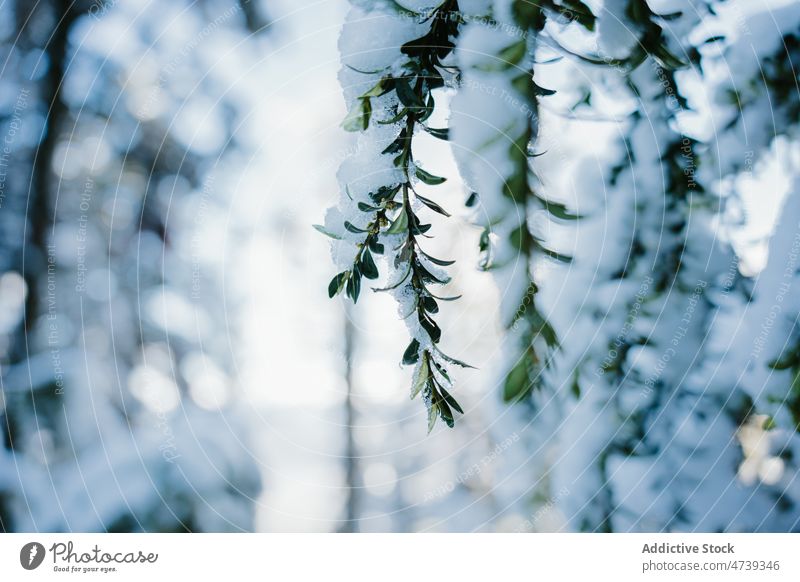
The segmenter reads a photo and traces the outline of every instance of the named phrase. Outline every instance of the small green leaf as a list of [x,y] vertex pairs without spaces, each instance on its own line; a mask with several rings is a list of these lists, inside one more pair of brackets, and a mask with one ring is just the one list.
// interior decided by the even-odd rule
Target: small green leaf
[[404,206],[387,231],[386,230],[387,234],[398,234],[406,232],[408,229],[408,218],[407,213]]
[[333,239],[340,240],[343,238],[339,235],[334,233],[322,225],[314,224],[313,227],[319,232]]
[[383,125],[388,125],[396,123],[405,117],[408,112],[408,108],[401,108],[397,114],[390,118],[385,120],[377,120],[377,123]]
[[348,278],[345,289],[348,296],[356,303],[360,294],[361,284],[361,274],[358,265],[356,265],[353,270],[352,275]]
[[352,70],[361,74],[372,75],[374,75],[382,72],[389,68],[388,67],[384,67],[384,68],[372,71],[367,71],[359,69],[348,64],[344,64],[347,68]]
[[536,96],[550,96],[556,94],[556,91],[542,87],[533,81],[531,81],[533,91]]
[[577,214],[571,213],[564,204],[543,200],[542,203],[545,209],[554,217],[564,220],[575,220],[583,217]]
[[464,411],[452,395],[444,388],[440,387],[441,392],[445,400],[447,401],[449,405],[461,414],[464,414]]
[[573,381],[571,385],[571,391],[573,395],[576,399],[579,399],[581,395],[581,389],[577,369],[573,377]]
[[411,232],[415,235],[419,234],[423,234],[427,232],[431,229],[432,225],[430,224],[422,224],[415,216],[413,224],[411,228]]
[[781,371],[796,367],[800,362],[800,355],[797,351],[793,351],[784,356],[783,355],[775,360],[768,363],[768,366],[773,369]]
[[475,367],[465,363],[464,362],[449,356],[434,346],[438,354],[441,358],[449,363],[465,368],[475,369]]
[[361,94],[361,98],[377,97],[385,94],[389,91],[394,87],[394,79],[390,76],[383,78],[371,89],[362,95]]
[[401,277],[394,283],[384,288],[373,288],[373,292],[386,292],[397,288],[405,282],[408,278],[412,270],[410,264],[409,264],[407,269],[402,277]]
[[420,312],[418,319],[421,325],[430,336],[431,340],[434,344],[440,341],[442,332],[436,322],[431,319],[424,314]]
[[349,271],[345,271],[340,273],[333,277],[329,284],[328,288],[328,292],[329,298],[332,298],[341,292],[346,282],[349,275]]
[[344,225],[346,230],[353,233],[366,233],[370,231],[363,229],[354,225],[350,222],[345,220]]
[[411,393],[410,398],[413,400],[420,392],[428,380],[430,372],[429,366],[427,358],[423,358],[415,370],[412,382]]
[[555,260],[569,265],[572,261],[572,257],[557,252],[547,248],[541,247],[542,252],[547,256]]
[[687,65],[684,61],[674,55],[668,50],[664,44],[659,43],[656,48],[652,53],[653,57],[657,59],[664,68],[668,70],[674,70],[686,67]]
[[394,187],[382,186],[375,192],[369,194],[369,197],[377,204],[381,204],[389,200],[393,199],[401,187],[400,183]]
[[449,406],[444,400],[439,400],[438,405],[441,419],[446,423],[449,428],[454,428],[454,418]]
[[424,127],[425,131],[431,135],[437,138],[445,141],[449,140],[449,130],[446,128],[438,129],[436,128]]
[[368,128],[372,110],[371,103],[369,98],[358,99],[358,102],[352,106],[348,114],[342,123],[342,127],[347,131],[354,132],[362,131]]
[[527,356],[523,356],[514,366],[509,372],[504,383],[503,392],[503,398],[505,402],[515,402],[521,399],[527,395],[531,388],[529,380]]
[[359,202],[357,205],[358,209],[363,212],[372,212],[380,210],[380,208],[372,206],[363,202]]
[[438,185],[444,183],[446,180],[446,178],[436,176],[429,173],[419,167],[415,167],[415,173],[416,177],[426,184],[431,185]]
[[438,305],[432,297],[428,296],[423,296],[421,300],[424,308],[427,312],[432,313],[438,313],[439,309]]
[[479,198],[479,195],[475,192],[471,192],[467,199],[465,203],[466,207],[471,208],[475,206],[478,202]]
[[419,350],[420,346],[419,342],[414,338],[407,347],[403,354],[402,363],[404,365],[410,365],[416,363],[419,359]]
[[383,254],[385,249],[383,244],[378,242],[377,236],[372,236],[374,237],[369,237],[368,242],[367,240],[368,247],[371,251],[377,254]]
[[384,149],[381,153],[384,154],[390,154],[402,152],[408,144],[408,139],[405,127],[400,133],[397,138]]
[[422,255],[433,263],[440,266],[449,266],[455,263],[455,260],[443,260],[433,257],[420,249],[419,250]]
[[438,204],[435,202],[427,198],[420,195],[415,192],[416,198],[426,206],[432,210],[438,213],[447,217],[452,216]]
[[421,279],[427,283],[446,284],[450,281],[450,277],[440,278],[433,274],[427,269],[418,261],[417,261],[415,266],[417,267],[417,273]]
[[363,252],[361,260],[361,270],[364,276],[369,279],[374,279],[378,278],[379,274],[378,269],[369,251],[365,249]]
[[428,408],[428,434],[430,434],[434,428],[439,412],[438,405],[431,403]]
[[715,35],[708,38],[704,41],[703,40],[703,44],[709,44],[723,41],[727,38],[723,35]]
[[435,368],[439,373],[448,383],[452,384],[452,381],[449,375],[445,369],[434,360],[433,359],[431,360]]
[[454,301],[461,298],[462,296],[463,295],[459,295],[450,297],[443,297],[437,296],[432,293],[428,292],[432,297],[441,301],[448,301],[446,302]]
[[398,98],[403,105],[412,110],[420,110],[425,108],[425,104],[417,94],[412,89],[407,78],[401,78],[396,79],[395,88]]

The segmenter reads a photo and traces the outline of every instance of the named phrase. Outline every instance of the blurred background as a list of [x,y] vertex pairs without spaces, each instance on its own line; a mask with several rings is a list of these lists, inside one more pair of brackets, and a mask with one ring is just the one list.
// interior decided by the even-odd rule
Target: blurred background
[[[0,377],[0,531],[475,531],[554,529],[560,524],[550,501],[537,498],[530,488],[531,448],[516,446],[526,426],[518,410],[501,406],[491,364],[500,341],[496,292],[488,276],[475,270],[474,250],[480,231],[457,218],[444,224],[437,242],[455,259],[453,290],[468,286],[470,294],[441,315],[450,332],[446,351],[480,368],[461,377],[459,399],[467,412],[454,432],[440,426],[427,437],[424,407],[408,398],[409,372],[397,364],[408,337],[390,298],[368,293],[354,311],[340,298],[328,300],[325,288],[333,272],[328,241],[311,227],[337,199],[336,170],[356,143],[339,127],[346,110],[338,83],[337,36],[347,8],[346,0],[207,0],[160,2],[149,0],[5,0],[0,3]],[[447,143],[419,144],[431,166],[452,176],[456,171]],[[462,207],[465,194],[456,180],[439,189],[444,206]]]
[[[525,404],[510,406],[501,403],[502,326],[498,315],[499,293],[489,274],[476,269],[480,231],[463,216],[466,191],[456,178],[436,187],[437,201],[457,216],[437,222],[431,254],[456,259],[445,295],[468,294],[443,306],[438,321],[446,330],[443,351],[478,368],[453,371],[464,415],[454,431],[440,424],[428,436],[425,407],[409,400],[410,371],[398,364],[409,337],[391,296],[365,292],[355,308],[341,296],[328,300],[327,284],[335,273],[329,241],[312,227],[338,199],[337,169],[357,148],[355,137],[340,128],[346,109],[339,82],[339,33],[348,8],[347,0],[0,0],[0,491],[0,531],[367,531],[556,531],[566,527],[558,502],[571,493],[544,473],[554,451],[544,445],[562,410],[544,417]],[[540,169],[553,190],[569,201],[586,186],[580,160],[608,157],[608,144],[619,135],[619,124],[546,112],[541,146],[558,154]],[[739,202],[748,227],[728,233],[748,276],[765,268],[768,239],[791,180],[779,167],[780,142],[765,168],[747,176]],[[414,142],[415,153],[440,175],[455,178],[458,171],[448,143],[424,136]],[[555,268],[540,297],[548,311],[558,305],[566,278]],[[430,126],[446,127],[449,95],[443,91]],[[547,239],[572,242],[567,229],[554,227]],[[556,315],[568,321],[575,313],[563,307]]]

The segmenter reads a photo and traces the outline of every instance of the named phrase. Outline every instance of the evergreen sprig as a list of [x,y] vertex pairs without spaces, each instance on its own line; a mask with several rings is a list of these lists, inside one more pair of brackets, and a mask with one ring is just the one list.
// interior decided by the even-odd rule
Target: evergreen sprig
[[[428,431],[432,430],[438,417],[453,428],[455,411],[463,414],[462,408],[448,390],[453,384],[446,365],[469,366],[443,353],[437,346],[443,333],[433,317],[439,310],[439,301],[452,301],[459,297],[440,297],[431,292],[430,285],[445,285],[450,279],[437,268],[451,265],[453,261],[439,259],[428,254],[420,246],[419,237],[426,237],[431,225],[423,222],[414,210],[414,202],[444,216],[451,216],[436,202],[418,193],[416,185],[437,186],[446,179],[430,173],[415,163],[412,147],[413,137],[419,128],[439,139],[448,140],[448,131],[425,125],[435,109],[434,90],[445,85],[443,73],[450,69],[441,62],[452,52],[461,20],[457,0],[446,0],[421,20],[431,25],[423,36],[403,44],[401,51],[407,58],[397,73],[384,75],[374,87],[359,97],[342,126],[351,131],[368,130],[371,122],[379,124],[397,124],[400,128],[396,138],[383,151],[383,155],[394,155],[393,164],[403,172],[403,182],[384,185],[368,195],[373,204],[359,203],[357,208],[367,216],[364,228],[345,221],[344,228],[351,232],[365,235],[360,243],[351,268],[336,275],[329,284],[329,296],[333,297],[343,290],[355,303],[360,295],[362,277],[374,279],[380,275],[372,255],[385,253],[384,243],[395,244],[399,235],[403,240],[394,250],[394,267],[402,275],[379,292],[396,290],[409,293],[413,299],[413,309],[404,317],[415,317],[428,340],[415,336],[403,354],[402,364],[415,366],[411,394],[412,398],[421,393],[428,411]],[[389,118],[373,121],[372,98],[394,93],[398,103]]]
[[[535,82],[532,67],[524,62],[534,48],[528,38],[534,39],[543,30],[549,14],[555,12],[563,15],[567,5],[572,6],[574,19],[589,29],[593,29],[595,20],[590,10],[579,1],[557,4],[553,2],[530,3],[524,0],[516,0],[512,5],[512,15],[517,26],[527,32],[524,38],[501,50],[497,56],[503,70],[507,72],[515,69],[521,71],[510,79],[510,84],[528,108],[527,123],[519,137],[509,146],[509,157],[514,171],[505,180],[503,194],[514,203],[521,217],[520,223],[509,235],[509,244],[524,257],[527,283],[522,297],[518,298],[515,314],[507,324],[509,328],[523,327],[518,337],[520,356],[506,375],[503,385],[503,399],[508,402],[516,402],[524,399],[542,385],[544,369],[552,362],[552,351],[558,347],[557,334],[537,306],[536,298],[539,289],[532,274],[532,262],[535,256],[543,255],[562,262],[570,262],[570,258],[547,247],[530,229],[529,216],[532,209],[538,207],[545,210],[556,219],[571,220],[578,218],[563,205],[549,200],[538,192],[532,185],[537,181],[529,163],[536,154],[531,149],[538,137],[539,112],[539,99],[554,94],[552,90],[540,86]],[[483,255],[481,266],[487,270],[494,267],[488,227],[480,238],[479,247]],[[542,337],[544,347],[536,341]]]

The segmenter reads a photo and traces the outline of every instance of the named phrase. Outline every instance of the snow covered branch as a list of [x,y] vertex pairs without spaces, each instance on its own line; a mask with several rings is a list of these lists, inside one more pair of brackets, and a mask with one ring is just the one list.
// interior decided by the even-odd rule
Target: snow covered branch
[[[421,393],[428,410],[429,431],[439,417],[451,428],[454,424],[454,412],[464,412],[447,388],[452,385],[447,365],[467,366],[438,349],[442,331],[432,316],[439,312],[439,302],[458,298],[437,296],[429,287],[450,281],[444,268],[453,262],[434,257],[423,250],[421,240],[432,227],[419,216],[423,209],[445,216],[450,216],[437,202],[420,193],[423,186],[437,186],[446,180],[425,170],[414,157],[412,145],[415,134],[420,129],[438,138],[447,139],[449,132],[426,124],[436,106],[433,91],[445,86],[445,79],[453,73],[444,61],[451,54],[460,19],[456,0],[447,0],[427,14],[392,11],[384,5],[365,10],[354,6],[342,34],[341,46],[344,68],[340,77],[351,109],[344,123],[345,130],[360,131],[358,152],[343,163],[339,175],[343,194],[338,208],[327,215],[325,229],[338,239],[333,248],[342,271],[328,285],[331,298],[342,291],[355,302],[359,297],[363,278],[376,280],[380,274],[373,255],[383,255],[388,263],[388,284],[380,290],[393,293],[412,338],[401,359],[404,365],[414,365],[411,398]],[[364,28],[381,33],[380,51],[373,55],[374,39]],[[368,88],[362,91],[365,78]]]

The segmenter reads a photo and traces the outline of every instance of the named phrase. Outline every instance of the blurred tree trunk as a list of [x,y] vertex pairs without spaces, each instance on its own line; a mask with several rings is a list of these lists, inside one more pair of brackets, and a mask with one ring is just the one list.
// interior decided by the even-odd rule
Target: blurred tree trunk
[[354,426],[356,419],[356,412],[353,404],[355,392],[355,385],[353,375],[353,369],[356,334],[357,333],[352,321],[352,310],[349,304],[346,304],[344,315],[345,359],[345,379],[347,390],[345,401],[345,429],[346,433],[345,462],[347,496],[346,500],[344,521],[340,528],[340,532],[349,533],[357,532],[360,506],[360,495],[361,485],[359,473],[358,453],[354,435]]

